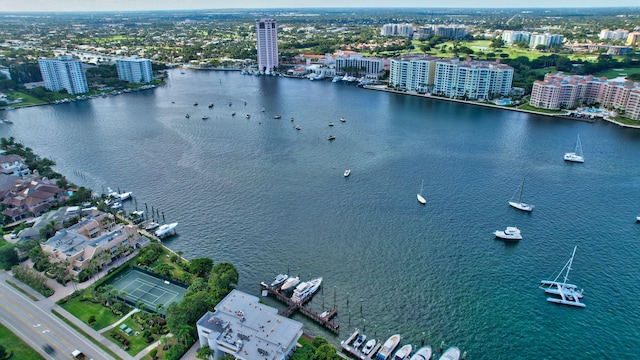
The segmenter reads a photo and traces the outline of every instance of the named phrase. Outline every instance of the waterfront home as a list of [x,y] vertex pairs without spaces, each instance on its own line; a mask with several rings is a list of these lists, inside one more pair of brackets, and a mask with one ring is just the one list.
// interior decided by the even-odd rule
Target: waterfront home
[[33,176],[18,180],[11,188],[0,193],[0,197],[5,208],[2,213],[13,221],[17,221],[30,216],[37,216],[47,211],[57,204],[64,201],[65,198],[63,190],[54,184],[49,179],[41,177],[35,170]]

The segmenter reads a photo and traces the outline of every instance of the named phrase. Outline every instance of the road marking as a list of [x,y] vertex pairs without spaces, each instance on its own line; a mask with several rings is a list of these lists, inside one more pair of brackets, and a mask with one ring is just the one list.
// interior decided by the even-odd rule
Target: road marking
[[43,334],[46,333],[50,332],[50,330],[46,329],[48,330],[43,330],[42,332]]

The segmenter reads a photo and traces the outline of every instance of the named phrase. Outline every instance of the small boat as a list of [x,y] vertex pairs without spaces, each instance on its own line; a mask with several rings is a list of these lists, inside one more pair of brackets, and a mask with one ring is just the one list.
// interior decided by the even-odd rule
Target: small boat
[[185,118],[190,118],[190,116],[191,115],[187,114],[186,113]]
[[300,283],[295,289],[293,294],[291,298],[292,301],[298,303],[302,302],[314,294],[319,288],[322,282],[322,278],[321,277],[306,282]]
[[198,103],[196,102],[192,105],[197,106],[198,106]]
[[431,359],[432,354],[432,350],[431,346],[427,345],[427,346],[421,348],[417,350],[417,352],[409,359],[412,360],[427,360]]
[[[228,106],[232,106],[232,104],[233,103],[229,102]],[[245,104],[246,106],[246,101]]]
[[367,341],[362,350],[363,354],[368,355],[369,355],[377,343],[375,339],[371,339]]
[[122,207],[122,203],[115,201],[117,202],[115,202],[109,207],[112,209],[121,209]]
[[343,117],[341,117],[340,120],[340,122],[346,122],[346,119]]
[[636,221],[639,222],[640,222],[640,215],[639,215],[636,217]]
[[300,130],[301,129],[299,125],[297,125],[293,127],[297,130]]
[[166,224],[164,224],[158,227],[154,234],[155,234],[156,237],[160,238],[164,238],[175,234],[175,229],[178,224],[177,221],[176,223]]
[[275,114],[274,119],[281,119],[281,115],[276,115]]
[[442,360],[459,360],[460,358],[460,349],[456,347],[450,347],[443,353],[439,359]]
[[248,119],[250,119],[251,115],[249,114],[247,114],[246,117]]
[[565,161],[581,163],[584,163],[584,158],[582,149],[579,134],[577,137],[576,144],[574,152],[565,153],[564,158]]
[[412,350],[412,346],[409,344],[407,344],[403,346],[394,354],[393,360],[404,360],[408,358]]
[[366,340],[366,335],[362,334],[360,334],[353,343],[352,347],[356,349],[363,345]]
[[391,354],[399,344],[401,340],[401,336],[398,334],[394,334],[388,339],[384,343],[381,348],[376,355],[377,359],[381,360],[385,360],[390,359]]
[[144,229],[148,231],[153,230],[159,227],[160,225],[159,223],[152,221],[146,225]]
[[420,204],[425,205],[426,203],[426,201],[422,194],[423,192],[424,179],[423,181],[422,179],[422,183],[420,191],[417,195],[417,200],[418,200]]
[[276,276],[274,280],[271,284],[271,287],[275,288],[276,287],[282,284],[288,279],[288,275],[284,274],[280,274]]
[[498,230],[497,229],[494,233],[495,237],[498,238],[506,240],[521,240],[522,238],[520,230],[516,227],[507,227],[504,231]]
[[265,109],[263,108],[262,107],[261,112],[265,112]]
[[523,202],[521,201],[523,189],[524,189],[524,181],[525,183],[524,177],[523,179],[519,188],[519,189],[516,193],[518,194],[517,199],[513,199],[515,198],[515,193],[514,195],[510,201],[508,202],[510,206],[523,211],[530,212],[533,210],[534,206]]
[[207,120],[210,118],[207,116],[203,117],[202,116],[202,120]]
[[209,108],[213,108],[214,107],[214,103],[210,103],[208,106]]
[[[584,308],[586,305],[579,300],[583,297],[583,290],[577,290],[577,286],[573,284],[568,284],[567,282],[577,247],[575,246],[571,257],[553,281],[544,280],[540,282],[546,287],[541,287],[546,293],[558,296],[559,297],[551,297],[547,298],[547,301],[554,303]],[[564,274],[564,279],[561,283],[557,280]]]
[[346,169],[344,172],[344,177],[349,177],[351,172],[351,170],[350,169]]
[[12,121],[8,119],[4,119],[3,122],[7,124],[13,124],[13,121]]
[[336,138],[332,135],[329,135],[327,138],[327,140],[333,140]]
[[131,211],[131,215],[136,217],[137,218],[141,218],[143,216],[144,212],[145,211],[133,211],[132,213]]
[[132,192],[125,192],[123,193],[114,195],[119,201],[123,201],[131,199],[132,195]]
[[283,284],[281,287],[281,291],[285,291],[295,287],[296,286],[300,283],[300,281],[299,277],[294,277],[296,278],[289,277]]
[[292,123],[294,121],[294,117],[291,117],[290,120]]
[[329,126],[334,126],[334,123],[333,122],[329,122]]
[[236,112],[232,112],[231,115],[231,116],[235,116],[236,114]]

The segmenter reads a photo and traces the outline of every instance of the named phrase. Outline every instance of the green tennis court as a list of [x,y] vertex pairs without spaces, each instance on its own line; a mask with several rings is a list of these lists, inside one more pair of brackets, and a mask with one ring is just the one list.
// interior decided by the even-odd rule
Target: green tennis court
[[161,311],[162,313],[171,302],[180,302],[185,294],[186,289],[161,278],[134,269],[112,280],[110,283],[113,287],[125,293],[124,297],[129,303],[136,305],[140,302],[144,303],[147,309],[153,311],[157,311],[158,304],[163,304]]

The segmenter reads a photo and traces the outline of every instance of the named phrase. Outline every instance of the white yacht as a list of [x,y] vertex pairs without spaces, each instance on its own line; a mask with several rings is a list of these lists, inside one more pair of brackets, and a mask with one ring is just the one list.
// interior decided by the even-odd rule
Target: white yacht
[[366,340],[366,338],[367,338],[365,334],[360,334],[353,343],[352,347],[356,349],[360,348],[360,346],[362,346]]
[[439,359],[442,360],[459,360],[460,358],[460,352],[459,348],[455,347],[450,347],[445,351]]
[[412,350],[412,346],[409,344],[402,346],[395,354],[393,358],[393,360],[404,360],[408,358]]
[[521,240],[522,238],[520,230],[516,227],[508,227],[504,230],[495,230],[494,235],[498,238],[506,240]]
[[584,158],[583,154],[579,135],[578,134],[576,142],[576,146],[574,152],[565,153],[564,158],[565,161],[575,162],[580,163],[584,163]]
[[317,278],[306,282],[300,283],[296,288],[291,298],[292,301],[297,302],[302,302],[316,292],[319,288],[322,282],[322,278]]
[[288,275],[284,274],[280,274],[276,276],[274,280],[271,284],[271,287],[275,288],[276,287],[282,284],[288,279]]
[[176,223],[166,224],[164,224],[158,227],[154,234],[155,234],[156,237],[160,238],[164,238],[175,234],[175,229],[178,224],[177,221]]
[[281,291],[285,291],[290,289],[294,287],[299,284],[300,280],[299,277],[295,276],[297,277],[290,277],[285,281],[281,287]]
[[371,339],[367,341],[362,350],[363,354],[368,355],[369,355],[377,343],[375,339]]
[[431,359],[432,354],[432,350],[431,346],[427,345],[427,346],[421,348],[417,350],[415,354],[409,359],[411,360],[427,360]]
[[377,359],[381,360],[385,360],[390,359],[391,354],[399,344],[401,340],[401,336],[398,334],[393,334],[390,338],[386,340],[377,354]]
[[420,191],[417,195],[417,199],[420,204],[425,205],[426,203],[426,201],[422,194],[423,193],[423,189],[424,181],[423,179],[422,182]]

